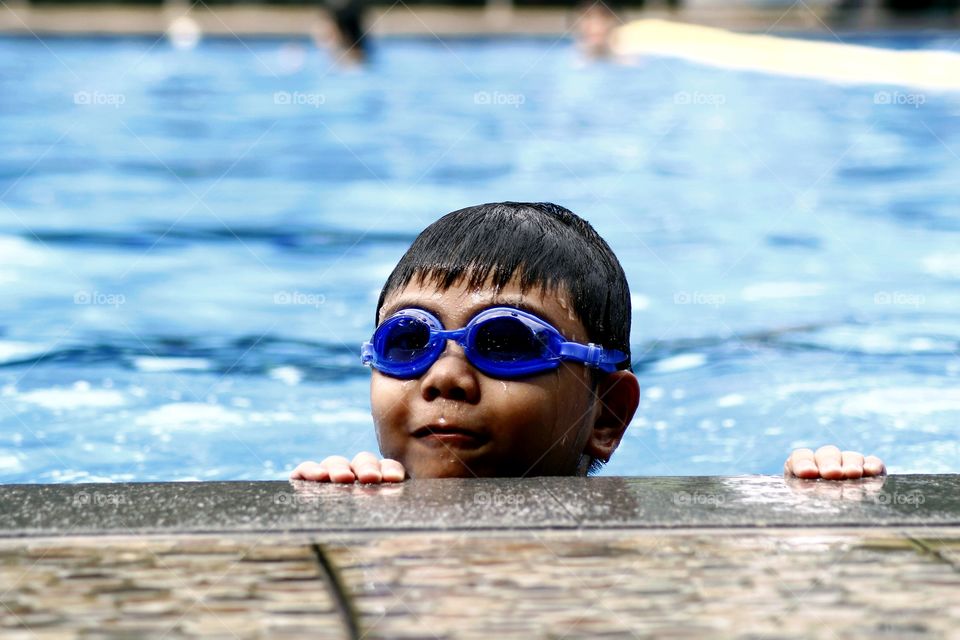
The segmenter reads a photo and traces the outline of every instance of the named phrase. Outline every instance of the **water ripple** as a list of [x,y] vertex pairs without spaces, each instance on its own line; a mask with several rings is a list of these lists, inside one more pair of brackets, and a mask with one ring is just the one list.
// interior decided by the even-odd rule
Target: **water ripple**
[[193,228],[178,226],[172,228],[135,231],[59,230],[42,230],[21,234],[25,240],[35,240],[48,244],[70,247],[103,247],[136,249],[145,247],[185,245],[195,243],[218,243],[243,241],[264,242],[293,251],[308,252],[348,247],[390,244],[408,245],[416,235],[403,233],[383,231],[262,228],[231,225],[229,227]]

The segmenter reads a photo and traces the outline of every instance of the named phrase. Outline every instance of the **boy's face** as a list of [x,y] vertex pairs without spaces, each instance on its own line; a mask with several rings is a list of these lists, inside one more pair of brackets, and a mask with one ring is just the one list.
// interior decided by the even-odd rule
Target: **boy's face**
[[[460,346],[449,340],[440,358],[421,377],[402,381],[373,370],[371,386],[372,412],[382,455],[400,461],[412,477],[472,477],[546,475],[570,475],[576,473],[599,409],[587,366],[565,362],[556,370],[526,378],[503,380],[484,375],[471,365]],[[432,312],[448,330],[464,327],[479,311],[494,306],[517,306],[542,318],[559,330],[568,340],[588,343],[586,330],[563,292],[545,295],[536,288],[523,294],[518,284],[512,282],[496,293],[493,289],[468,290],[464,285],[455,285],[444,291],[414,283],[387,296],[378,319],[379,323],[400,309],[415,307]]]

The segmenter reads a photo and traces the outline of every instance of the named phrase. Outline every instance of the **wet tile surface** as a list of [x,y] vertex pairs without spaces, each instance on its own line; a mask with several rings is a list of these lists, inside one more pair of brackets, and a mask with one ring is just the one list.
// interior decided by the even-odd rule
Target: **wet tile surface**
[[547,488],[583,527],[700,527],[825,526],[887,526],[917,524],[934,525],[960,525],[960,475],[901,475],[841,482],[792,480],[769,476],[632,478],[594,478],[585,484],[564,483],[548,484]]
[[92,533],[239,532],[513,529],[687,527],[954,525],[960,523],[960,475],[902,476],[839,483],[798,481],[787,484],[782,477],[554,478],[461,480],[421,480],[379,487],[321,485],[316,483],[246,482],[65,485],[0,485],[0,536],[88,534]]
[[344,629],[308,544],[187,538],[177,540],[129,539],[107,542],[91,539],[60,539],[0,543],[0,635],[3,639],[76,637],[89,638],[190,638],[302,637],[307,630],[313,638],[343,638]]
[[[544,531],[447,531],[351,534],[340,533],[28,538],[0,540],[0,637],[7,638],[373,638],[528,639],[535,638],[957,638],[960,627],[960,568],[942,552],[960,548],[960,528],[918,528],[907,530],[877,528],[843,529]],[[316,558],[313,545],[318,545],[335,568],[357,625],[354,633]]]
[[0,486],[0,637],[6,638],[483,638],[939,638],[960,638],[960,479],[956,476],[896,476],[877,481],[787,483],[781,477],[632,478],[418,481],[383,487],[335,486],[287,482]]
[[393,485],[372,486],[277,482],[146,483],[67,485],[0,485],[0,535],[72,534],[102,532],[133,533],[175,531],[182,532],[231,531],[354,530],[540,527],[575,527],[577,521],[545,488],[547,478],[501,480],[422,480]]
[[[477,545],[476,534],[443,534],[374,539],[364,543],[327,546],[338,562],[370,637],[385,638],[431,637],[442,638],[705,638],[956,638],[960,627],[960,570],[938,557],[919,550],[908,538],[865,529],[862,534],[839,529],[826,532],[783,531],[708,534],[638,530],[613,533],[593,531],[582,534],[532,531],[490,538]],[[938,533],[938,538],[956,544],[960,531]]]

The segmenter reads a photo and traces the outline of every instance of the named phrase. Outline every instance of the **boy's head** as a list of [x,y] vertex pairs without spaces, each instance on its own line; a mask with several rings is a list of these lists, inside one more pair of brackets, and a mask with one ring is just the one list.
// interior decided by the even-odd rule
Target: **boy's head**
[[583,344],[595,343],[625,354],[611,374],[573,362],[562,362],[557,369],[525,377],[505,379],[484,374],[467,359],[461,345],[449,340],[441,356],[419,377],[401,380],[374,370],[371,387],[373,414],[382,455],[398,459],[413,477],[563,475],[583,473],[607,460],[616,448],[640,398],[636,378],[629,372],[630,296],[623,269],[605,241],[586,222],[568,210],[550,203],[502,203],[474,206],[445,215],[421,233],[387,279],[377,306],[377,324],[404,308],[430,311],[447,330],[463,328],[479,311],[496,306],[514,307],[537,315],[558,330],[566,340]]

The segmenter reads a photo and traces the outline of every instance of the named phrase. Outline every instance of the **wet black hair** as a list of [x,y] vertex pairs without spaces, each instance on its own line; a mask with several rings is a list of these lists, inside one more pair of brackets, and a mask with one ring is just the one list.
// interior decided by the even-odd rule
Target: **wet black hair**
[[516,277],[523,292],[538,286],[545,294],[564,290],[570,295],[573,309],[586,329],[589,341],[628,354],[618,368],[629,369],[631,310],[629,289],[623,269],[609,246],[588,222],[562,206],[550,203],[499,202],[472,206],[446,214],[422,231],[388,277],[379,297],[375,322],[388,295],[414,281],[421,286],[430,283],[443,291],[462,280],[470,289],[491,286],[499,290]]

